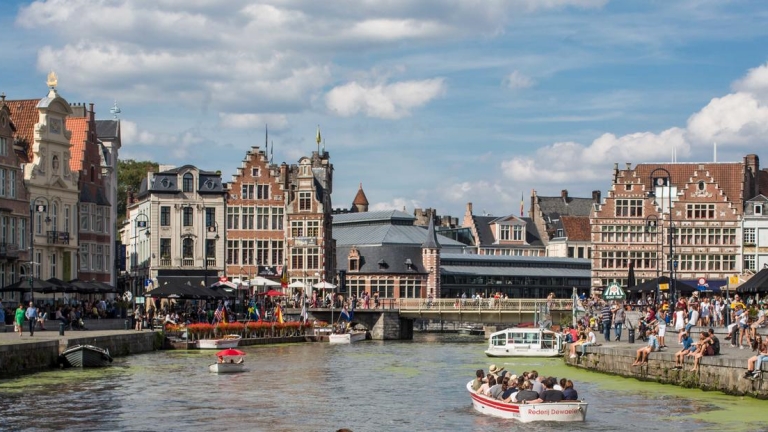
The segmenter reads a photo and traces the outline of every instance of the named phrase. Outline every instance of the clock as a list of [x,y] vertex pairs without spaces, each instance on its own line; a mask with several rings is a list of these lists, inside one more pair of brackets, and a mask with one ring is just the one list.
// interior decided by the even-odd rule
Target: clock
[[59,119],[50,118],[48,121],[49,125],[49,132],[54,134],[58,134],[61,133],[61,120]]

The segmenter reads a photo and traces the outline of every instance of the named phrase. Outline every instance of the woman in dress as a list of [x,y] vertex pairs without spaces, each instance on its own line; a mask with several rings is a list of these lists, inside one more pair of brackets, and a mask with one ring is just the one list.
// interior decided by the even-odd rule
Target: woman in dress
[[685,326],[685,312],[683,308],[678,307],[675,312],[674,319],[674,325],[675,331],[678,335],[678,343],[681,343],[682,334],[681,330],[683,330]]

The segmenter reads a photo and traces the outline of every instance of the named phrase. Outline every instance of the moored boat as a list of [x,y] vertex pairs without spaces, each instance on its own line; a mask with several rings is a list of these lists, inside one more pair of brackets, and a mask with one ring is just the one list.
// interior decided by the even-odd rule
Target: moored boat
[[197,341],[197,347],[200,349],[219,349],[234,348],[238,346],[242,336],[238,335],[230,334],[218,339],[201,339]]
[[367,332],[363,331],[352,330],[347,332],[338,334],[335,333],[328,336],[329,342],[331,344],[348,344],[365,340],[366,338],[366,333]]
[[524,423],[541,421],[556,422],[580,422],[585,421],[588,407],[588,403],[583,401],[569,401],[546,403],[523,404],[517,403],[508,403],[479,394],[472,390],[472,380],[467,385],[467,389],[471,396],[474,409],[481,413],[507,419],[512,419]]
[[215,373],[230,373],[241,372],[245,370],[244,357],[246,353],[242,351],[230,348],[219,352],[216,354],[217,358],[217,362],[213,364],[209,365],[209,371]]
[[492,333],[489,339],[489,347],[485,352],[488,357],[553,357],[562,355],[564,351],[565,345],[563,336],[556,332],[550,330],[539,328],[510,328]]
[[458,332],[459,335],[468,336],[477,336],[484,335],[485,331],[482,325],[472,324],[466,324],[459,327]]
[[101,367],[109,365],[114,360],[106,349],[90,345],[76,345],[64,351],[60,356],[61,362],[64,366],[75,367]]

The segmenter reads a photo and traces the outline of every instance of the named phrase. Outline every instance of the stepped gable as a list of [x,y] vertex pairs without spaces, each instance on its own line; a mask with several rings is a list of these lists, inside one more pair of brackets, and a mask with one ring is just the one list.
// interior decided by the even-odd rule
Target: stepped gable
[[27,162],[32,161],[33,157],[32,148],[34,141],[34,126],[39,120],[39,114],[37,106],[41,99],[29,99],[25,100],[10,100],[6,101],[11,113],[11,119],[16,128],[15,139],[26,143],[26,155],[22,155]]
[[70,169],[74,173],[79,173],[82,169],[83,165],[86,142],[87,123],[88,119],[84,117],[67,117],[66,122],[66,129],[70,131],[71,133],[70,141],[71,147],[70,146],[71,157],[69,161]]
[[589,217],[581,216],[562,216],[560,219],[565,233],[569,241],[590,241],[591,237],[591,230]]

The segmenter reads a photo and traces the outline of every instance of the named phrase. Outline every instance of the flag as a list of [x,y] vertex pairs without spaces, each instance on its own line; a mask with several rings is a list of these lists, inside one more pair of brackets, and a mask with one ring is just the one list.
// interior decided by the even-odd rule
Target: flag
[[219,305],[216,310],[214,314],[215,321],[221,321],[223,317],[223,306],[221,305]]
[[261,319],[259,310],[254,301],[252,300],[249,305],[248,312],[250,317],[251,317],[257,321]]
[[351,318],[347,310],[346,306],[345,305],[341,311],[340,318],[341,319],[343,319],[347,321],[351,321]]
[[287,265],[283,265],[281,276],[280,280],[282,289],[283,288],[288,288],[288,284]]
[[304,303],[301,313],[302,322],[307,322],[308,320],[308,314],[306,306],[306,303]]
[[278,323],[282,323],[284,322],[283,317],[281,306],[277,305],[275,311],[275,321]]
[[521,191],[521,195],[520,212],[520,216],[523,217],[524,213],[524,203],[523,194]]

